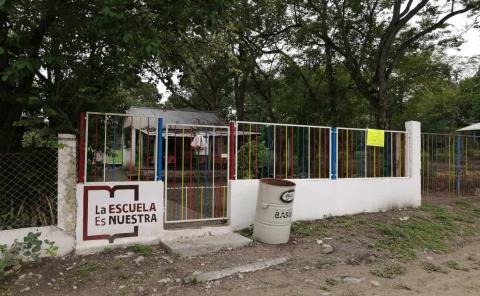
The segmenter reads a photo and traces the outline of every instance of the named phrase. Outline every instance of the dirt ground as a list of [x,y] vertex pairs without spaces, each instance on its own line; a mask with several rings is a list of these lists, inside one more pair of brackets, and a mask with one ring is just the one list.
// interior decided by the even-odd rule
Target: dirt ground
[[[70,256],[54,259],[45,259],[38,263],[24,267],[16,274],[0,284],[0,295],[231,295],[342,295],[346,296],[375,295],[480,295],[480,201],[470,200],[433,206],[426,206],[416,210],[408,209],[379,213],[325,219],[313,222],[296,223],[293,228],[291,241],[283,245],[268,245],[256,242],[247,247],[194,258],[182,259],[169,255],[161,246],[138,246],[134,248],[111,250],[99,254],[86,256]],[[286,263],[261,271],[240,274],[207,283],[184,283],[182,279],[196,271],[210,271],[282,256],[290,257]],[[333,253],[325,254],[317,239],[334,247]]]

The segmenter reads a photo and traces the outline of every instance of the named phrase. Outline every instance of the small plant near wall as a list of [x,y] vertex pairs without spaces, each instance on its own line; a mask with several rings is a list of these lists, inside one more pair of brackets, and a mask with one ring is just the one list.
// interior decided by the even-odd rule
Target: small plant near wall
[[[256,176],[273,177],[273,151],[268,148],[266,142],[262,140],[257,143],[253,140],[250,140],[242,145],[239,150],[238,155],[239,159],[241,159],[245,161],[239,169],[241,175],[240,178],[245,179],[252,179],[256,177]],[[266,175],[267,170],[271,172],[271,176]],[[246,164],[250,162],[252,164],[249,166]]]
[[42,250],[44,251],[47,256],[51,257],[56,256],[59,247],[52,241],[40,239],[41,232],[32,233],[34,232],[29,232],[23,239],[22,241],[15,240],[9,248],[6,244],[0,245],[0,282],[8,275],[19,270],[21,266],[22,261],[33,262],[38,261]]

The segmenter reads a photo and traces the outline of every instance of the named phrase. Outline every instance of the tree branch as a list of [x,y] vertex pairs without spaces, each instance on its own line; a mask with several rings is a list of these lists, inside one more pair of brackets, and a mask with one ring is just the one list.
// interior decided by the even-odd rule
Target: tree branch
[[181,94],[171,85],[171,81],[167,81],[167,79],[170,80],[170,79],[165,77],[160,73],[152,66],[147,63],[145,63],[146,67],[164,84],[167,89],[178,97],[183,102],[189,106],[195,109],[199,109]]
[[464,8],[450,13],[445,16],[433,25],[419,32],[402,43],[394,55],[387,70],[387,77],[391,74],[399,57],[404,53],[406,49],[412,45],[415,42],[424,36],[443,26],[445,22],[454,16],[467,12],[473,8],[472,6],[468,6]]

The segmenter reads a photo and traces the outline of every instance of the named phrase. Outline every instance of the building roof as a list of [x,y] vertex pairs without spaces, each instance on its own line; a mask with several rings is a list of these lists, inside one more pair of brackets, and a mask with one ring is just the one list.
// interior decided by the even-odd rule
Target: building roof
[[141,107],[132,107],[126,111],[126,114],[148,117],[163,118],[164,123],[173,124],[191,124],[208,125],[223,126],[227,125],[225,121],[221,118],[217,112],[211,111],[192,111],[170,110],[165,110],[161,108]]
[[458,131],[462,132],[463,131],[471,131],[480,130],[480,123],[476,123],[471,125],[457,130]]

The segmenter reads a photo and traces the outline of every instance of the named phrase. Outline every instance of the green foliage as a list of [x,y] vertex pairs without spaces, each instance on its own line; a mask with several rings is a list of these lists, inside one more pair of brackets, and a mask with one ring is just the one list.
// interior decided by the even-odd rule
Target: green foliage
[[422,264],[423,269],[428,272],[431,273],[431,272],[448,273],[448,270],[447,270],[441,266],[430,262],[423,261]]
[[57,211],[56,199],[57,167],[57,149],[44,148],[40,149],[36,149],[35,152],[22,152],[5,154],[2,158],[2,169],[0,171],[0,229],[6,229],[53,225],[56,223]]
[[38,261],[40,255],[43,250],[47,256],[56,256],[59,247],[52,241],[40,239],[41,233],[39,232],[34,233],[30,232],[20,241],[15,239],[11,246],[4,245],[0,245],[0,280],[3,280],[8,271],[18,265],[23,261]]
[[[175,108],[190,108],[216,111],[230,119],[362,127],[375,125],[382,110],[386,109],[386,125],[394,129],[402,128],[405,120],[420,120],[426,131],[446,132],[480,119],[479,74],[461,79],[453,61],[443,58],[445,49],[458,47],[462,41],[442,26],[417,40],[408,41],[448,12],[438,3],[429,3],[418,11],[419,23],[396,21],[393,32],[388,24],[395,2],[385,1],[378,5],[369,2],[309,1],[236,1],[226,0],[204,1],[131,1],[91,0],[67,2],[23,1],[0,1],[0,26],[6,29],[0,33],[0,126],[0,151],[12,151],[21,147],[52,146],[50,134],[61,132],[77,132],[79,113],[83,111],[122,112],[134,105]],[[378,54],[386,34],[392,34],[385,55]],[[157,85],[165,87],[171,95],[166,103],[157,90]],[[385,80],[385,95],[379,96],[379,83]],[[472,2],[469,7],[478,11],[478,4]],[[478,66],[478,60],[472,60],[470,68]],[[340,5],[345,13],[337,12]],[[456,9],[466,4],[461,1]]]
[[379,277],[390,279],[397,277],[397,276],[405,274],[406,270],[405,266],[401,265],[397,263],[391,263],[372,270],[369,272],[372,274]]
[[411,260],[416,258],[416,251],[418,248],[431,250],[437,252],[444,252],[448,250],[448,247],[445,241],[451,234],[451,227],[437,223],[426,217],[424,218],[416,217],[414,218],[410,218],[408,221],[396,224],[378,224],[378,228],[384,236],[378,247],[390,251],[392,256],[405,260]]
[[87,262],[83,262],[69,272],[68,276],[83,279],[87,278],[91,273],[96,271],[102,267],[98,264],[98,263],[85,261]]
[[461,266],[458,262],[451,260],[449,262],[448,260],[445,264],[447,267],[454,270],[458,270],[468,272],[469,270],[469,268]]
[[[253,179],[255,175],[264,175],[270,165],[270,172],[273,172],[273,150],[270,150],[266,145],[265,141],[260,139],[257,144],[255,139],[255,135],[252,135],[252,139],[240,146],[237,156],[241,159],[246,160],[242,167],[241,171],[243,174],[239,178]],[[251,163],[250,170],[247,164],[246,165],[247,161]],[[258,159],[255,159],[255,155],[257,155]]]
[[336,279],[332,278],[326,278],[325,281],[328,286],[334,286],[338,284],[338,281]]
[[336,265],[338,262],[335,260],[327,258],[323,259],[321,259],[317,262],[316,267],[319,269],[326,269]]
[[51,133],[48,129],[34,129],[27,131],[23,134],[22,143],[23,148],[59,148],[58,140]]
[[140,255],[147,256],[151,255],[153,253],[154,249],[153,247],[149,245],[140,244],[136,244],[128,248],[130,249],[136,253]]
[[416,249],[428,250],[439,253],[447,252],[449,249],[448,241],[459,235],[470,236],[473,231],[472,224],[476,216],[475,209],[472,205],[466,203],[462,203],[458,213],[453,213],[442,207],[424,203],[420,208],[421,212],[413,216],[407,221],[401,221],[393,223],[377,223],[377,228],[383,236],[376,248],[383,250],[388,250],[392,256],[404,260],[411,260],[416,258]]
[[326,232],[327,230],[325,226],[319,223],[313,222],[309,222],[303,221],[305,222],[293,222],[291,228],[291,230],[293,234],[301,237],[314,236],[323,236]]

